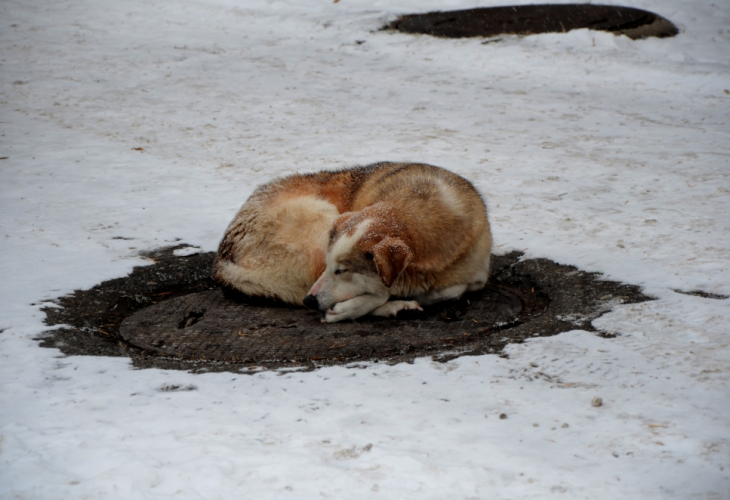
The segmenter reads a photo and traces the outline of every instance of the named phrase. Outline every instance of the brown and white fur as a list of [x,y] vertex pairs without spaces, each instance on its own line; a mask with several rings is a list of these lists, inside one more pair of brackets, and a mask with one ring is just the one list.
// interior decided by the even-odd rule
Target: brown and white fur
[[303,304],[323,312],[323,322],[335,322],[367,315],[395,316],[398,311],[460,297],[464,292],[481,289],[488,279],[492,240],[485,204],[473,186],[465,179],[442,168],[424,164],[383,162],[357,168],[290,176],[259,187],[245,203],[229,226],[221,242],[215,264],[215,279],[248,295],[276,298],[292,304]]

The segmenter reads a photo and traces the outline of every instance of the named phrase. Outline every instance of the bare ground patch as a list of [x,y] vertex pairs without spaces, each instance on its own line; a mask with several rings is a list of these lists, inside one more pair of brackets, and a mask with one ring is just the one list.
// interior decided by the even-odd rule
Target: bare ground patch
[[597,332],[590,322],[619,304],[650,300],[638,287],[600,279],[601,275],[542,259],[522,260],[519,252],[495,257],[489,285],[482,291],[467,294],[459,300],[434,305],[423,312],[407,311],[397,319],[367,317],[349,322],[323,325],[315,312],[270,301],[249,298],[221,289],[211,276],[214,252],[176,257],[173,246],[145,254],[154,264],[135,268],[127,277],[114,279],[57,299],[55,307],[43,308],[48,326],[60,326],[41,335],[40,346],[57,348],[67,355],[123,356],[131,358],[135,367],[211,371],[251,372],[255,370],[288,367],[303,369],[362,361],[407,362],[426,355],[443,362],[463,355],[500,354],[505,346],[531,337],[555,335],[568,330],[583,329],[610,338],[619,332]]

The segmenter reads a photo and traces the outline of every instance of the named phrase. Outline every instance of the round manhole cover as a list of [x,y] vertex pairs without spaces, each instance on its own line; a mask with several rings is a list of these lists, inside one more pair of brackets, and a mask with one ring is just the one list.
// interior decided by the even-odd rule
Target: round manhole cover
[[187,295],[146,308],[125,320],[120,329],[121,338],[138,347],[170,355],[203,360],[207,359],[254,364],[387,358],[412,352],[429,352],[458,345],[483,337],[527,319],[547,306],[548,300],[540,294],[532,293],[533,297],[520,299],[517,290],[491,287],[477,294],[471,294],[458,301],[428,308],[423,312],[400,313],[398,320],[368,317],[349,322],[322,324],[318,313],[272,303],[264,304],[236,300],[219,289]]
[[489,37],[503,34],[524,35],[544,33],[559,33],[583,28],[606,31],[619,35],[625,35],[633,39],[649,37],[667,37],[676,35],[679,31],[670,21],[654,13],[639,9],[619,6],[583,4],[562,4],[558,5],[542,4],[483,8],[405,15],[390,24],[387,28],[407,33],[418,33],[451,38],[474,37],[478,36]]
[[[441,362],[461,355],[500,354],[505,345],[538,336],[549,336],[573,329],[596,330],[590,322],[619,304],[650,300],[635,286],[604,280],[596,273],[589,273],[545,259],[524,259],[516,252],[502,256],[493,256],[493,268],[488,287],[456,301],[433,305],[423,312],[409,311],[395,319],[365,317],[352,322],[321,324],[317,313],[301,308],[247,299],[223,291],[211,277],[213,253],[175,257],[171,247],[148,255],[156,264],[136,268],[129,276],[105,282],[89,290],[79,291],[56,300],[56,305],[44,309],[47,324],[60,326],[43,334],[41,346],[59,348],[64,354],[122,356],[130,357],[136,366],[199,371],[248,371],[254,368],[296,367],[310,369],[323,365],[348,363],[360,360],[398,362],[428,355]],[[619,332],[597,332],[601,336],[611,337]]]

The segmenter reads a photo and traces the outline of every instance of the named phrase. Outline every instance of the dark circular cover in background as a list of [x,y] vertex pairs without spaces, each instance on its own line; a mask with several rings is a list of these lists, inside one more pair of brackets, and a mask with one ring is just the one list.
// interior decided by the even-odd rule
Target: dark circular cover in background
[[678,30],[670,21],[654,13],[635,8],[616,6],[581,4],[568,4],[554,5],[544,4],[483,8],[404,15],[386,27],[406,33],[418,33],[450,38],[475,37],[490,37],[503,34],[525,35],[543,33],[566,32],[571,30],[585,28],[605,31],[635,39],[650,37],[669,37],[677,34]]

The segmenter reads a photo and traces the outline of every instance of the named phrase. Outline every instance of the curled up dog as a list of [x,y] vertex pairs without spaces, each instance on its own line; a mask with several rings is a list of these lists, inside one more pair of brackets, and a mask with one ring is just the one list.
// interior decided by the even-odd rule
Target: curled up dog
[[217,280],[248,295],[278,299],[288,303],[301,304],[321,312],[323,322],[335,322],[367,315],[394,316],[401,310],[417,309],[436,302],[459,298],[463,293],[483,288],[488,278],[492,240],[485,203],[470,182],[448,170],[425,164],[384,162],[356,168],[290,176],[259,187],[244,204],[228,227],[219,247],[215,263],[215,276]]

